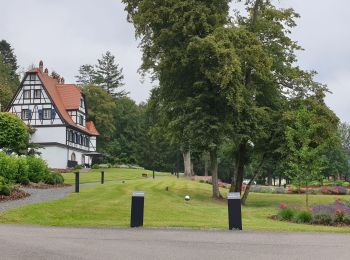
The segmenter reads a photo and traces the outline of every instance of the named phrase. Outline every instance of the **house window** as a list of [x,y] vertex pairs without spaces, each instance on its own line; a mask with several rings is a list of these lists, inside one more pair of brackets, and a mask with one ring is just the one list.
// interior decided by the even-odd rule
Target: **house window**
[[24,90],[23,93],[23,98],[26,99],[30,99],[31,97],[31,91],[29,90]]
[[34,98],[39,99],[41,98],[41,90],[40,89],[36,89],[35,91],[34,89]]
[[81,115],[79,115],[78,123],[83,126],[84,124],[84,117]]
[[74,152],[71,154],[71,161],[76,161],[76,156]]
[[30,82],[31,81],[35,81],[36,79],[36,75],[34,74],[30,74],[29,77]]
[[83,142],[84,138],[83,140],[83,135],[81,135],[80,138],[80,144],[83,145]]
[[84,99],[82,97],[80,100],[80,107],[83,108],[84,108]]
[[28,109],[22,109],[21,114],[21,116],[22,120],[26,120],[30,119],[31,115],[31,111]]
[[51,119],[51,109],[43,109],[43,119]]

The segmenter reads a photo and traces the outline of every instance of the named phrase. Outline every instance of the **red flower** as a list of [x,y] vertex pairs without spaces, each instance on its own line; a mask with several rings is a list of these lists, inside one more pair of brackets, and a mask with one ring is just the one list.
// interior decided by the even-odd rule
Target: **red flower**
[[288,207],[287,204],[283,203],[281,203],[279,207],[280,209],[284,209]]

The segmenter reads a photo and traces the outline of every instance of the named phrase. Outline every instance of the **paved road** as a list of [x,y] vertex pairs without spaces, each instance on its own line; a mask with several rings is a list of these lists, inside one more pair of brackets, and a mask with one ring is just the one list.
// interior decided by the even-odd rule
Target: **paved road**
[[9,225],[0,225],[0,259],[7,259],[124,259],[245,259],[337,259],[350,259],[350,235],[343,234],[291,233],[270,233],[215,231],[180,230],[172,229],[133,229],[111,228],[106,229],[88,228],[55,228]]

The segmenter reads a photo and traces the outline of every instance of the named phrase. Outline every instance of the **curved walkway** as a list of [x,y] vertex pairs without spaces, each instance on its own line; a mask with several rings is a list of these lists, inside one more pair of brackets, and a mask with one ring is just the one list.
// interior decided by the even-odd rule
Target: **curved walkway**
[[33,189],[23,188],[24,191],[30,194],[30,196],[23,199],[9,201],[3,202],[0,203],[0,212],[2,212],[9,209],[19,207],[24,205],[43,202],[55,200],[62,198],[68,195],[72,192],[73,188],[72,186],[68,186],[68,187],[59,188],[47,189]]

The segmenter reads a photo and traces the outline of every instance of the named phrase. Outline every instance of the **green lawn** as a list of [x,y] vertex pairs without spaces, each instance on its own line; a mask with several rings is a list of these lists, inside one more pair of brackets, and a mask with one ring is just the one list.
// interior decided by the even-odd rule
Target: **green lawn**
[[[131,195],[132,191],[145,191],[145,212],[144,227],[182,227],[205,228],[218,228],[227,229],[227,206],[225,201],[212,201],[211,196],[211,185],[167,176],[156,179],[134,179],[121,183],[114,182],[83,188],[79,194],[73,193],[69,196],[57,201],[39,204],[35,204],[12,210],[0,215],[0,223],[14,223],[57,226],[129,226],[130,217]],[[277,213],[277,209],[280,203],[284,202],[290,205],[304,205],[304,195],[298,195],[258,194],[253,192],[248,200],[247,206],[243,207],[243,226],[245,230],[278,231],[311,231],[334,232],[350,232],[350,228],[345,228],[305,225],[275,221],[268,218],[272,215]],[[334,201],[338,196],[310,195],[310,203],[329,203]],[[188,194],[193,199],[189,202],[185,202],[183,197]],[[165,186],[169,186],[169,191],[165,191]],[[140,176],[140,170],[134,174]],[[342,198],[350,199],[350,195]],[[222,190],[223,195],[228,190]]]
[[[152,171],[136,169],[109,168],[105,169],[93,169],[87,173],[80,173],[80,183],[100,182],[101,178],[101,171],[105,171],[105,182],[112,181],[128,180],[137,179],[142,179],[142,173],[147,173],[149,177],[152,177]],[[63,173],[64,178],[66,183],[71,184],[75,183],[75,173]],[[169,173],[154,172],[156,176],[169,176]]]

